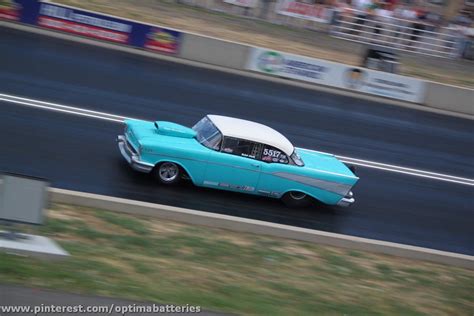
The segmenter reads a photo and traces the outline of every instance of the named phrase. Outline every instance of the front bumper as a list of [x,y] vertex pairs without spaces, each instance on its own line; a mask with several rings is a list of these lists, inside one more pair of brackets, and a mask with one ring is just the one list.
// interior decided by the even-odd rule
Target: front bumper
[[154,167],[154,165],[141,161],[139,155],[135,153],[135,151],[127,141],[126,137],[120,134],[117,138],[118,147],[123,157],[127,162],[134,170],[146,173],[150,173]]
[[350,192],[336,204],[338,205],[336,206],[347,207],[351,205],[355,202],[355,197],[354,199],[352,191],[348,191]]

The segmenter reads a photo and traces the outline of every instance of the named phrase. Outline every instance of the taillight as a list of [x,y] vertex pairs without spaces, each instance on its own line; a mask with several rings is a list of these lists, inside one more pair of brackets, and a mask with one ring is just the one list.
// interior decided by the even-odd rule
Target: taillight
[[352,165],[348,166],[348,167],[355,176],[356,174],[356,167]]

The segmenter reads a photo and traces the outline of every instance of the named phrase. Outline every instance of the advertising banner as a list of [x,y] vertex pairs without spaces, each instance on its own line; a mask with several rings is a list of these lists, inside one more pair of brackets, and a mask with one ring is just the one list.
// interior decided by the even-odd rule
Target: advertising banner
[[0,18],[15,20],[41,27],[87,37],[151,50],[157,52],[177,55],[181,40],[181,33],[177,31],[99,13],[75,8],[70,6],[60,5],[47,1],[25,0],[0,0]]
[[276,6],[276,12],[279,14],[292,17],[309,20],[321,23],[329,23],[331,19],[331,10],[326,7],[322,5],[305,3],[293,0],[279,0]]
[[417,79],[389,73],[345,65],[338,77],[337,87],[353,90],[370,94],[377,95],[410,102],[419,103],[423,102],[424,89],[425,85],[424,81]]
[[152,27],[148,33],[147,38],[145,44],[145,48],[150,50],[159,52],[164,53],[171,53],[173,54],[178,52],[180,40],[181,40],[181,33],[177,31],[167,29],[159,27]]
[[3,19],[15,21],[19,21],[22,7],[21,4],[15,1],[11,0],[0,0],[0,19]]
[[419,103],[423,102],[424,86],[424,81],[408,77],[362,68],[301,56],[258,48],[253,48],[252,52],[247,63],[247,69],[275,76],[299,80],[319,84],[340,88],[412,102]]
[[94,13],[48,3],[41,3],[40,10],[37,24],[42,27],[53,29],[84,36],[124,44],[128,44],[132,30],[132,26],[130,22],[111,17],[99,15]]
[[277,76],[289,78],[321,84],[335,84],[335,76],[336,78],[335,68],[329,63],[323,60],[319,60],[296,55],[288,54],[280,52],[267,50],[260,48],[253,48],[247,63],[247,69]]
[[257,5],[257,0],[224,0],[225,3],[229,3],[230,4],[244,7],[248,7],[255,8]]

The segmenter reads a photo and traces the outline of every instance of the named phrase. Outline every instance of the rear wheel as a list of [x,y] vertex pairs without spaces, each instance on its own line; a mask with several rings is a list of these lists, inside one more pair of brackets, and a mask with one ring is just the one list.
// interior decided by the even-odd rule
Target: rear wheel
[[281,199],[286,206],[291,207],[306,207],[310,205],[312,201],[312,198],[304,193],[296,191],[293,191],[285,193]]
[[155,167],[154,171],[154,175],[161,183],[169,185],[176,184],[180,181],[181,177],[181,171],[180,167],[176,164],[172,162],[164,162],[159,165],[160,166]]

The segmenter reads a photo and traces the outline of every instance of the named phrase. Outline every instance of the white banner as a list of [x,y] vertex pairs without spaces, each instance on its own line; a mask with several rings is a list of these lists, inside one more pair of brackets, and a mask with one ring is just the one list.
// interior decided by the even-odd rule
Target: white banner
[[247,63],[246,69],[276,76],[300,80],[308,82],[341,88],[401,100],[417,103],[421,103],[423,99],[425,84],[423,80],[403,76],[384,72],[337,63],[291,54],[268,50],[260,48],[253,48]]
[[293,17],[303,19],[314,21],[322,23],[329,23],[331,18],[331,10],[326,7],[322,5],[304,3],[292,0],[279,0],[276,6],[276,12],[279,14]]
[[244,7],[248,7],[255,8],[257,4],[257,0],[224,0],[225,3],[229,3],[230,4]]
[[339,81],[337,87],[358,91],[366,93],[416,103],[422,103],[425,89],[425,82],[418,79],[389,73],[346,65],[343,71],[339,76]]

